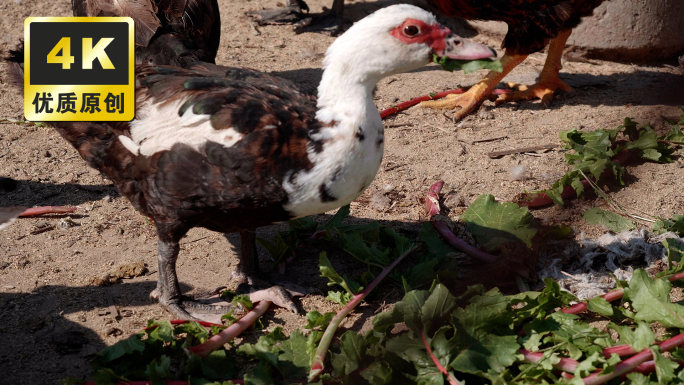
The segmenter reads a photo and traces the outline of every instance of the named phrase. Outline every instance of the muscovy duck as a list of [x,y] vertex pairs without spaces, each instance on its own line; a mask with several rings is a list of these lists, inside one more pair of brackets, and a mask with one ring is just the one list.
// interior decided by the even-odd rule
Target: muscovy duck
[[135,21],[136,64],[169,65],[187,67],[198,61],[214,63],[220,40],[220,16],[217,0],[72,0],[72,9],[74,16],[129,16]]
[[[181,238],[194,226],[221,232],[239,232],[242,239],[240,261],[234,274],[241,292],[253,292],[253,287],[265,285],[259,279],[254,230],[258,227],[331,210],[350,203],[370,185],[380,166],[384,147],[383,124],[372,98],[372,92],[377,82],[386,76],[416,69],[430,62],[433,53],[465,61],[496,56],[491,48],[462,39],[437,22],[432,14],[417,7],[403,4],[384,8],[356,23],[328,48],[324,61],[324,72],[318,90],[318,98],[303,93],[291,82],[252,70],[200,63],[187,69],[169,66],[138,66],[137,71],[137,118],[130,122],[51,122],[61,135],[73,145],[90,165],[105,174],[139,211],[153,220],[158,232],[159,280],[154,296],[174,314],[183,318],[194,318],[189,312],[226,312],[225,308],[209,307],[181,294],[175,268]],[[281,287],[272,285],[258,296],[294,310],[296,306]],[[19,73],[21,56],[13,56],[9,75]]]
[[548,43],[549,47],[547,58],[537,83],[531,86],[514,85],[517,91],[497,96],[496,104],[513,101],[528,100],[539,98],[544,105],[549,105],[557,89],[568,92],[573,89],[559,78],[559,72],[562,68],[561,59],[566,42],[572,31],[580,22],[582,17],[588,16],[605,0],[426,0],[448,16],[474,19],[502,21],[508,24],[508,32],[501,46],[506,49],[505,55],[502,59],[503,72],[491,72],[484,78],[465,93],[449,95],[445,100],[422,102],[422,107],[459,109],[455,111],[454,120],[459,120],[474,111],[482,102],[490,97],[492,91],[504,77],[530,54],[542,50]]

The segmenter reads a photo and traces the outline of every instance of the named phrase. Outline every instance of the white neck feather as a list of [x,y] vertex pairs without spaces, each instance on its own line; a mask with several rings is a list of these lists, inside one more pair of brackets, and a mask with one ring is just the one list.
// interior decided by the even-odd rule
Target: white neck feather
[[385,8],[358,22],[329,47],[323,63],[324,72],[318,90],[316,119],[324,125],[318,132],[310,134],[312,139],[324,141],[322,152],[309,151],[309,158],[314,165],[312,169],[295,174],[283,184],[290,202],[284,208],[297,217],[310,215],[331,210],[349,203],[356,198],[369,186],[376,174],[381,163],[384,146],[383,124],[372,97],[373,90],[379,80],[388,75],[412,70],[428,63],[430,48],[426,45],[406,45],[391,36],[390,32],[408,18],[420,18],[429,24],[434,23],[434,16],[414,6],[403,4]]

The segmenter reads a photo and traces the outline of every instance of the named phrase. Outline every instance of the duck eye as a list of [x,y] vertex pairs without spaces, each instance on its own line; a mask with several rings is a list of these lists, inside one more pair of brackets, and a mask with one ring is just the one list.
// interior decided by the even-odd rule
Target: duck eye
[[408,25],[410,26],[406,26],[403,31],[406,36],[412,37],[418,35],[420,32],[420,28],[414,25]]

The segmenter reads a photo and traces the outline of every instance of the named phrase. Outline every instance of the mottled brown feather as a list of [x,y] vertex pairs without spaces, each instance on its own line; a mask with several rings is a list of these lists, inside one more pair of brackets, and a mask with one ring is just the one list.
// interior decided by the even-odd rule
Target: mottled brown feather
[[549,41],[563,31],[577,27],[582,17],[591,15],[594,9],[605,0],[428,0],[429,3],[448,16],[477,20],[489,20],[502,21],[508,24],[509,28],[508,33],[502,43],[502,47],[512,54],[528,54],[542,50],[547,45]]

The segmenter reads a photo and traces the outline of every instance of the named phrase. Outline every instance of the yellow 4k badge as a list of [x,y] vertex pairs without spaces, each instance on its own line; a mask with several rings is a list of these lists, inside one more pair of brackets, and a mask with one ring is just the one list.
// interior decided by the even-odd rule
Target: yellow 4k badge
[[135,114],[134,49],[134,21],[127,17],[30,17],[25,20],[25,52],[24,69],[25,73],[24,114],[29,121],[128,121],[133,119]]

